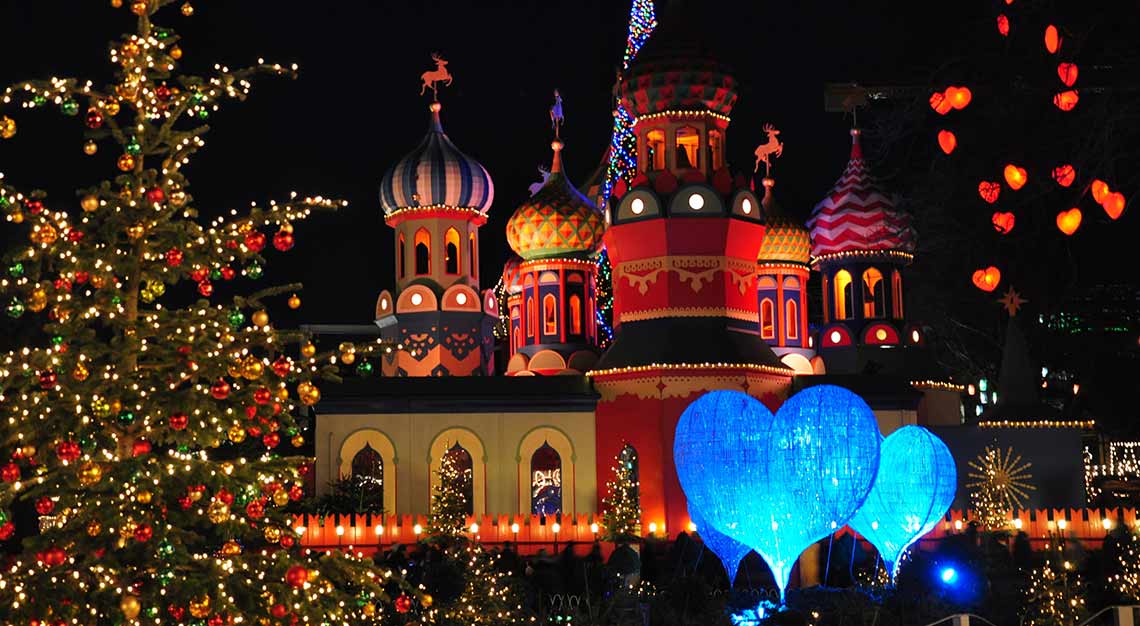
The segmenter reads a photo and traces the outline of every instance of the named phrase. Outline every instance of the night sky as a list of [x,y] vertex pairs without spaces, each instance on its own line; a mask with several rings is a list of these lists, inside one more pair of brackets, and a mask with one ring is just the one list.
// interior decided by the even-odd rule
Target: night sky
[[[185,19],[174,7],[160,21],[183,35],[183,72],[201,72],[219,61],[235,68],[258,59],[301,64],[299,80],[261,78],[245,103],[233,102],[212,117],[206,147],[186,170],[203,216],[296,192],[344,197],[351,206],[336,215],[320,215],[297,228],[298,246],[285,255],[270,251],[266,282],[305,281],[304,306],[295,315],[280,307],[278,321],[369,323],[378,291],[394,286],[391,230],[383,224],[376,190],[384,171],[419,142],[426,129],[428,96],[419,97],[419,73],[432,68],[429,53],[438,50],[449,60],[455,83],[441,91],[444,128],[458,147],[484,164],[497,186],[490,222],[481,230],[483,287],[493,287],[508,253],[503,225],[537,178],[536,166],[550,161],[548,109],[554,87],[564,94],[567,170],[579,185],[596,168],[610,137],[611,85],[624,48],[629,2],[615,0],[426,2],[294,2],[247,0],[240,2],[197,2],[195,16]],[[788,210],[805,218],[842,170],[849,150],[849,118],[823,110],[823,83],[849,81],[927,84],[944,51],[939,44],[974,29],[991,27],[994,9],[991,2],[939,3],[868,0],[858,2],[712,2],[720,16],[719,46],[742,87],[728,135],[729,158],[735,169],[748,170],[764,123],[776,124],[787,147],[775,170],[781,202]],[[111,76],[106,43],[116,34],[133,29],[133,15],[100,2],[68,3],[64,16],[58,3],[10,2],[4,10],[8,54],[0,70],[0,83],[54,75],[90,78],[101,84]],[[19,112],[20,134],[0,146],[0,169],[12,185],[48,190],[50,202],[74,203],[74,189],[115,175],[113,147],[106,143],[95,158],[82,155],[82,115],[69,119],[51,110]]]

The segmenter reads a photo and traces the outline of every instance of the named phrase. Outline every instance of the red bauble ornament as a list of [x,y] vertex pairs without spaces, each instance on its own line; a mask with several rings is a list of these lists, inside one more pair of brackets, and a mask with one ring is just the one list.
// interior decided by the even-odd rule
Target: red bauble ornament
[[406,613],[412,608],[412,601],[410,597],[402,593],[400,596],[396,598],[394,605],[397,612],[402,613]]
[[252,426],[247,429],[247,434],[251,437],[260,437],[262,433],[262,429],[257,426]]
[[220,501],[224,503],[228,506],[232,505],[234,500],[234,495],[227,490],[223,488],[216,493],[215,497]]
[[224,400],[229,396],[231,389],[230,384],[223,379],[220,379],[214,383],[210,390],[211,396],[218,400]]
[[71,281],[65,277],[61,277],[52,282],[56,290],[63,291],[70,291],[72,287]]
[[285,582],[295,588],[302,588],[308,579],[308,570],[304,567],[296,565],[289,568],[285,575]]
[[244,241],[245,246],[255,253],[259,252],[264,248],[266,241],[266,237],[263,233],[256,231],[252,231],[245,236]]
[[46,566],[51,567],[61,565],[66,562],[67,558],[66,552],[62,548],[56,547],[52,547],[43,553],[41,559]]
[[295,484],[289,488],[289,495],[290,499],[296,501],[301,499],[304,495],[304,491],[302,486],[298,484]]
[[153,528],[148,524],[139,524],[134,531],[134,538],[139,542],[145,542],[150,540],[153,535]]
[[90,274],[85,271],[77,271],[74,276],[74,282],[81,285],[87,283],[90,278]]
[[278,232],[274,235],[273,244],[276,249],[283,252],[287,251],[293,247],[295,243],[294,237],[292,233],[283,230]]
[[146,191],[146,197],[149,202],[156,204],[164,203],[165,197],[165,192],[159,186]]
[[74,229],[68,229],[66,233],[65,237],[68,241],[72,243],[76,243],[82,240],[84,236],[84,232]]
[[208,277],[208,270],[203,267],[195,267],[190,274],[190,278],[194,281],[199,283],[205,281]]
[[104,117],[100,111],[96,108],[93,107],[88,110],[86,117],[86,125],[91,129],[98,129],[104,124]]
[[270,402],[272,398],[272,392],[268,389],[263,387],[256,390],[253,395],[253,398],[256,403],[264,405]]
[[188,424],[188,416],[183,413],[177,413],[169,416],[168,423],[172,429],[180,431],[185,429]]
[[225,620],[222,615],[216,614],[207,619],[207,626],[224,626]]
[[191,507],[193,503],[192,499],[188,496],[183,496],[179,498],[178,497],[177,501],[182,510],[187,510]]
[[227,281],[231,280],[236,276],[236,271],[232,267],[224,266],[220,269],[220,273],[223,279]]
[[172,94],[170,89],[167,85],[163,84],[158,86],[155,90],[155,95],[157,99],[164,102],[168,100]]
[[57,457],[62,461],[68,462],[72,462],[78,459],[81,455],[81,451],[78,443],[69,440],[61,442],[57,445],[56,450]]
[[245,411],[247,419],[254,420],[257,416],[257,407],[254,405],[250,405],[245,407]]
[[170,604],[167,608],[168,613],[174,620],[178,621],[182,621],[184,617],[186,612],[186,608],[181,606]]
[[54,371],[46,370],[39,373],[39,383],[41,388],[45,390],[51,389],[56,385],[57,377]]
[[0,480],[7,482],[15,482],[20,480],[20,467],[14,463],[9,463],[0,468]]
[[25,202],[25,205],[28,211],[29,212],[34,215],[38,215],[43,212],[44,206],[42,202],[37,200],[30,200]]
[[40,515],[50,515],[54,509],[55,504],[50,497],[45,496],[36,500],[35,509]]
[[286,549],[290,548],[295,544],[295,540],[291,533],[286,532],[282,534],[280,540],[280,545]]
[[198,282],[198,290],[201,295],[205,297],[209,297],[213,292],[213,285],[207,280]]
[[254,520],[259,520],[263,518],[265,513],[264,500],[258,499],[250,502],[246,507],[246,513],[248,517]]
[[172,248],[167,251],[165,257],[167,265],[171,267],[177,267],[182,264],[184,257],[183,252],[178,248]]
[[283,618],[288,612],[287,608],[281,604],[274,604],[271,608],[271,615],[276,618],[279,619]]
[[272,363],[271,368],[275,374],[280,377],[284,377],[289,374],[292,368],[292,364],[291,360],[284,356],[280,356]]
[[150,442],[142,439],[135,441],[132,446],[132,456],[137,457],[142,456],[150,453],[152,449]]
[[266,447],[271,449],[276,447],[280,442],[280,436],[275,432],[273,432],[268,434],[263,437],[263,442]]
[[15,525],[10,521],[0,524],[0,541],[5,541],[9,539],[14,535],[15,529]]

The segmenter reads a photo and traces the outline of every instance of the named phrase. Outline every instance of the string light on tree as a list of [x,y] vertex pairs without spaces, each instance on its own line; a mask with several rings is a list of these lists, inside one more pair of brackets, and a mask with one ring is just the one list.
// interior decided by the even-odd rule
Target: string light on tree
[[641,533],[641,512],[639,493],[639,482],[637,474],[638,464],[637,454],[632,446],[626,445],[615,459],[615,463],[612,469],[613,477],[606,485],[607,494],[603,501],[603,524],[605,531],[605,538],[610,541],[627,541],[639,537]]
[[972,508],[978,513],[981,524],[988,529],[1002,529],[1007,525],[1012,512],[1024,507],[1024,501],[1035,487],[1029,483],[1033,476],[1026,471],[1032,466],[1029,462],[1022,462],[1020,455],[1016,455],[1011,447],[1007,449],[1004,456],[1000,448],[987,446],[977,458],[968,462],[969,466],[972,470],[968,474],[970,481],[966,485],[970,490]]

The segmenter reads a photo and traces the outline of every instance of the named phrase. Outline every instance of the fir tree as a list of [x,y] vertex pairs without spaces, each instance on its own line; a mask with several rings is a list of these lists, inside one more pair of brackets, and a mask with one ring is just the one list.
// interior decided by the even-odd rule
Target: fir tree
[[1024,623],[1030,626],[1075,626],[1084,622],[1088,615],[1084,582],[1072,562],[1066,559],[1064,541],[1052,536],[1047,547],[1049,552],[1043,565],[1030,571],[1028,586],[1025,592]]
[[[205,123],[226,100],[244,99],[256,74],[292,76],[296,69],[268,63],[233,71],[220,64],[207,76],[176,74],[182,54],[176,32],[151,20],[175,0],[136,0],[125,5],[137,18],[137,30],[110,43],[110,58],[117,68],[111,84],[60,78],[22,82],[5,90],[3,104],[11,110],[55,108],[86,126],[85,152],[117,170],[113,178],[79,190],[78,206],[0,184],[0,211],[30,242],[8,252],[7,275],[0,282],[7,314],[43,328],[43,333],[15,338],[21,349],[0,357],[0,540],[25,535],[23,549],[0,573],[0,622],[70,624],[375,623],[395,615],[380,603],[401,586],[399,576],[340,552],[319,556],[299,548],[286,505],[302,496],[299,459],[276,454],[283,440],[302,443],[293,413],[320,399],[315,379],[336,374],[331,355],[318,355],[306,336],[273,328],[266,310],[275,296],[296,290],[300,285],[264,289],[224,305],[210,300],[217,283],[260,278],[267,241],[281,252],[293,246],[293,224],[317,209],[335,209],[342,203],[316,198],[277,203],[203,223],[182,170],[204,143]],[[44,519],[43,530],[10,516],[13,508],[31,502]],[[0,136],[16,134],[16,120],[0,116]],[[190,3],[179,0],[184,16],[193,13]]]
[[495,626],[513,624],[532,623],[537,621],[523,609],[521,585],[513,580],[515,572],[501,572],[498,566],[500,556],[489,553],[474,541],[461,540],[445,548],[444,557],[459,567],[463,577],[463,590],[456,599],[440,603],[439,609],[427,612],[428,619],[445,626],[468,626],[473,624]]
[[603,500],[603,522],[605,529],[605,540],[610,541],[629,541],[640,536],[640,527],[641,511],[639,497],[639,482],[637,476],[637,457],[632,447],[627,445],[616,458],[613,469],[614,479],[606,483],[606,489],[608,494]]
[[463,536],[467,529],[465,524],[468,508],[467,494],[472,478],[470,470],[461,470],[458,464],[458,454],[446,453],[442,456],[440,469],[437,473],[438,482],[433,491],[430,511],[427,521],[427,532],[429,537],[450,538]]

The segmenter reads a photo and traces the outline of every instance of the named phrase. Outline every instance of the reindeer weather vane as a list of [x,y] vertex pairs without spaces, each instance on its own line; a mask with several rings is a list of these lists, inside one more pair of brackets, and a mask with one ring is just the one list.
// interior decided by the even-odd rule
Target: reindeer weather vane
[[759,165],[762,161],[766,167],[765,177],[769,176],[771,167],[770,157],[774,154],[777,158],[782,155],[783,143],[776,138],[781,132],[771,124],[764,124],[763,129],[767,134],[767,142],[758,146],[755,151],[756,160],[754,172],[758,172]]
[[556,139],[560,139],[560,129],[564,122],[562,102],[562,98],[558,89],[554,89],[554,103],[550,109],[550,116]]
[[448,86],[452,83],[452,76],[447,68],[448,62],[437,52],[432,52],[431,57],[436,65],[436,69],[427,71],[421,74],[422,86],[420,95],[423,95],[429,87],[433,92],[433,101],[438,101],[438,83],[443,82]]

